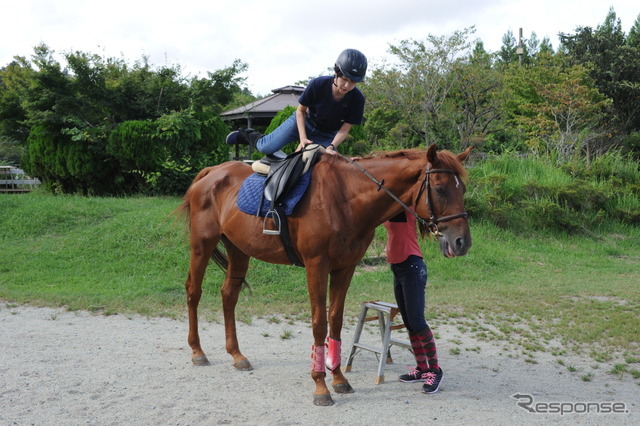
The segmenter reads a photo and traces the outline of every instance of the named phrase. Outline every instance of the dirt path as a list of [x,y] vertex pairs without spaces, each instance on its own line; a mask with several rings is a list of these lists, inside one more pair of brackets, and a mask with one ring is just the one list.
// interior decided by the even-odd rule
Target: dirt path
[[[344,395],[334,394],[335,406],[318,408],[312,404],[310,370],[311,333],[307,324],[270,323],[264,320],[238,326],[241,348],[255,366],[252,372],[236,372],[224,348],[223,326],[215,323],[201,324],[201,339],[212,366],[192,367],[186,338],[187,322],[158,318],[94,315],[84,312],[68,312],[58,309],[7,306],[4,302],[0,307],[0,424],[45,424],[68,425],[87,424],[180,425],[241,424],[318,424],[385,425],[425,424],[435,421],[445,424],[545,424],[549,422],[565,424],[640,424],[640,386],[628,376],[622,379],[607,373],[606,367],[589,382],[582,381],[579,373],[571,373],[549,355],[536,356],[537,365],[503,352],[496,344],[470,340],[453,326],[434,326],[439,335],[438,348],[445,375],[440,393],[426,396],[420,392],[420,384],[404,384],[395,380],[412,362],[412,355],[404,349],[394,348],[394,363],[387,366],[385,384],[374,385],[377,361],[373,353],[363,352],[355,358],[352,371],[346,374],[357,393]],[[533,398],[529,408],[539,411],[591,411],[587,413],[546,414],[529,412],[522,406]],[[590,365],[594,361],[565,358],[575,366]],[[346,346],[351,343],[353,326],[342,335]],[[623,410],[622,414],[598,414],[594,411]],[[454,348],[466,348],[455,356],[450,351]]]

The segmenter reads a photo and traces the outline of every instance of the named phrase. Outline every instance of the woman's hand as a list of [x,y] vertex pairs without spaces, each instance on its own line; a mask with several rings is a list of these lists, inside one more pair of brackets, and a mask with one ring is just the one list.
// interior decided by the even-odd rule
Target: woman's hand
[[307,145],[314,144],[314,142],[306,138],[302,140],[301,141],[296,149],[296,152],[299,151],[303,150]]
[[337,153],[338,153],[336,148],[332,143],[325,148],[325,152],[331,155],[337,155]]

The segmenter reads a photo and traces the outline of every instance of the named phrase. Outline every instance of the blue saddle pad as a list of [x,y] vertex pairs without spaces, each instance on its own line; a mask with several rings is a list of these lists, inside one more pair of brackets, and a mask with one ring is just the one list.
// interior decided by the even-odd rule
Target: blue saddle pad
[[[249,214],[265,217],[272,203],[262,196],[263,194],[266,176],[253,173],[245,179],[240,188],[237,199],[237,205],[240,210]],[[290,215],[299,201],[305,193],[309,185],[310,181],[311,169],[299,178],[298,182],[294,185],[281,204],[283,204],[285,215]],[[259,206],[261,199],[263,203]]]

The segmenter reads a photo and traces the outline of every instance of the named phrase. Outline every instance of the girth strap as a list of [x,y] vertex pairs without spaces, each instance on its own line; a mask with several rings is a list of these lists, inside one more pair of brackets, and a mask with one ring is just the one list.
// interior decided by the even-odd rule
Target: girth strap
[[284,212],[284,208],[280,205],[274,207],[277,214],[273,216],[274,222],[279,221],[276,225],[280,230],[280,238],[283,244],[285,251],[290,262],[295,266],[304,267],[304,265],[299,259],[295,253],[291,239],[290,235],[286,216]]
[[281,159],[271,159],[270,164],[270,170],[265,181],[265,187],[263,195],[271,204],[270,209],[267,216],[272,218],[274,222],[276,230],[274,231],[263,229],[264,233],[272,235],[279,235],[288,258],[291,263],[296,266],[304,267],[304,264],[300,260],[295,253],[290,234],[286,217],[281,199],[288,193],[298,180],[302,174],[306,172],[319,158],[317,149],[307,150],[311,153],[310,158],[303,158],[305,150],[293,153]]

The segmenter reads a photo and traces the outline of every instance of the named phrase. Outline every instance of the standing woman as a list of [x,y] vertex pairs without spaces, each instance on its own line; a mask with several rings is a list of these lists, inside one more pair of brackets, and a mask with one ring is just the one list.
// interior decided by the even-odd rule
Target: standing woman
[[399,380],[403,382],[424,382],[421,392],[430,394],[438,392],[443,376],[443,372],[438,363],[437,351],[434,336],[424,316],[427,275],[427,269],[423,259],[417,237],[416,220],[414,216],[402,212],[383,224],[388,231],[388,239],[386,247],[387,258],[394,276],[394,295],[404,323],[408,331],[417,366],[411,372],[400,376]]
[[367,66],[367,58],[357,49],[345,49],[338,57],[334,66],[334,76],[323,76],[312,79],[299,99],[299,104],[295,112],[291,116],[269,135],[264,135],[250,128],[238,130],[230,133],[226,140],[227,144],[248,144],[264,154],[272,154],[291,142],[299,141],[296,151],[303,149],[307,145],[313,143],[323,145],[329,154],[335,155],[338,147],[347,137],[352,126],[362,123],[364,110],[365,98],[356,85],[365,78]]

